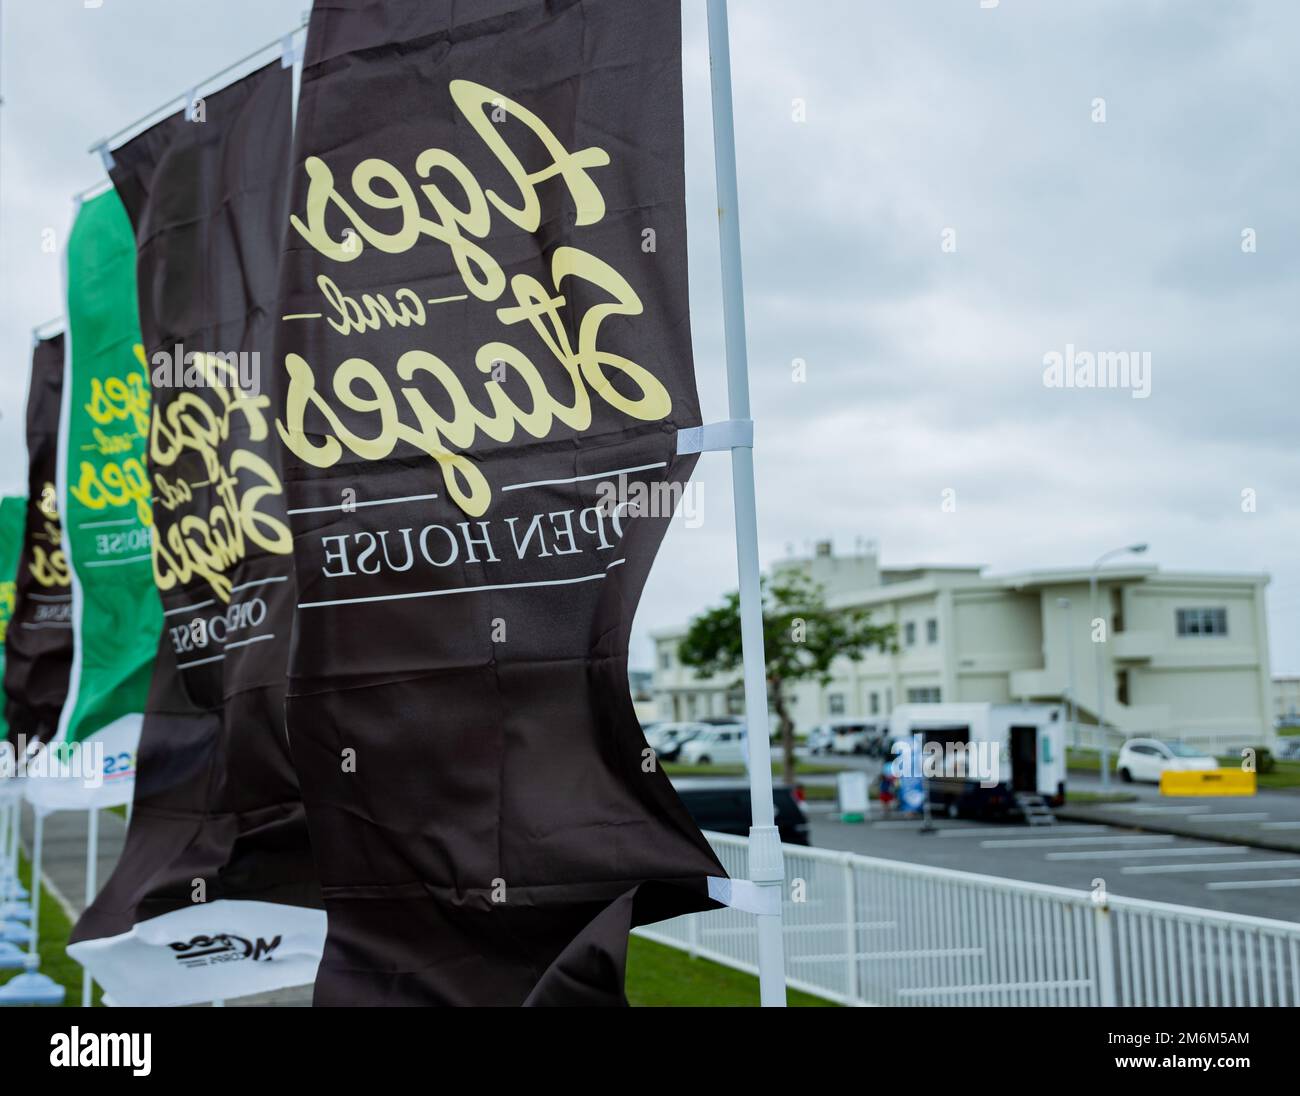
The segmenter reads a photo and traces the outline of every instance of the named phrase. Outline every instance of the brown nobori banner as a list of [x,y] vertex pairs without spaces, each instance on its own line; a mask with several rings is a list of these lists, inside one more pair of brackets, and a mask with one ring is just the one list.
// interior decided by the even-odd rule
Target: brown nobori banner
[[39,340],[34,347],[26,413],[26,433],[28,452],[28,493],[24,532],[15,587],[15,601],[4,643],[5,715],[11,742],[28,744],[47,741],[57,729],[60,711],[67,696],[73,649],[70,578],[64,552],[56,486],[58,438],[64,367],[64,335]]
[[164,622],[141,738],[133,814],[123,855],[105,889],[78,923],[70,950],[120,1004],[177,1004],[243,995],[312,981],[324,938],[324,918],[307,827],[285,733],[283,709],[294,594],[290,537],[270,395],[262,390],[263,368],[272,350],[274,300],[287,194],[291,132],[292,76],[277,61],[158,124],[115,151],[111,176],[136,232],[140,323],[152,397],[147,482],[153,509],[152,559]]
[[290,669],[289,726],[329,912],[329,935],[316,986],[317,1004],[620,1004],[629,927],[710,906],[706,879],[726,875],[647,748],[629,698],[626,649],[638,600],[671,512],[633,514],[625,494],[680,491],[697,458],[677,455],[677,431],[700,424],[690,344],[684,204],[680,18],[677,0],[495,0],[489,3],[317,0],[312,13],[295,140],[295,169],[281,291],[276,391],[299,586]]

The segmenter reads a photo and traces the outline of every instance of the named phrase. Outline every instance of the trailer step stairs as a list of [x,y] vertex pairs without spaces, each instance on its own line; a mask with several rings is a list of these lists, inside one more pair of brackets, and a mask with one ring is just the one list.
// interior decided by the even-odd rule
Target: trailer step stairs
[[1026,823],[1031,826],[1050,826],[1056,823],[1055,816],[1041,795],[1030,793],[1021,792],[1015,794],[1015,801]]

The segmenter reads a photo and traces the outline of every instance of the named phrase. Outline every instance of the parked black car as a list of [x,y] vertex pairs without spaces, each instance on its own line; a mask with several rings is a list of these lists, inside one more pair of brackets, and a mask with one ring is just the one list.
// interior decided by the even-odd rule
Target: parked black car
[[[748,781],[737,778],[698,778],[685,777],[673,779],[673,786],[700,829],[747,837],[751,824],[751,809]],[[773,791],[776,824],[783,844],[809,845],[809,828],[807,818],[794,790],[785,785],[775,785]]]

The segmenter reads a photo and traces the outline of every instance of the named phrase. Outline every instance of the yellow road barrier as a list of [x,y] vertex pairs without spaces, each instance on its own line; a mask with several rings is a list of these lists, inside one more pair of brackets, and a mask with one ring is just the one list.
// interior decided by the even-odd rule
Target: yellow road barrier
[[1219,768],[1209,770],[1187,771],[1162,771],[1159,790],[1163,796],[1254,796],[1256,792],[1256,772],[1235,768]]

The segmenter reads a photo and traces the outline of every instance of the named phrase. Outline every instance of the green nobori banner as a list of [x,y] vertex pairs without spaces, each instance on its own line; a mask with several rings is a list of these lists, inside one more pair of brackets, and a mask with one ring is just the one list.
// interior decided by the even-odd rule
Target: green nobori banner
[[[15,606],[17,569],[22,546],[27,500],[22,497],[2,497],[0,501],[0,675],[3,675],[3,655],[4,643]],[[0,713],[0,742],[4,739],[8,729],[2,713]]]
[[[65,377],[58,463],[58,495],[64,522],[65,550],[71,567],[74,650],[70,684],[54,743],[94,746],[81,752],[80,771],[62,770],[63,779],[29,780],[27,798],[50,807],[108,806],[131,801],[136,751],[162,623],[162,611],[153,579],[151,556],[152,511],[146,464],[150,411],[150,389],[138,320],[135,238],[118,194],[111,190],[80,205],[67,248],[68,371]],[[84,766],[99,753],[103,749],[102,771],[88,774]]]

